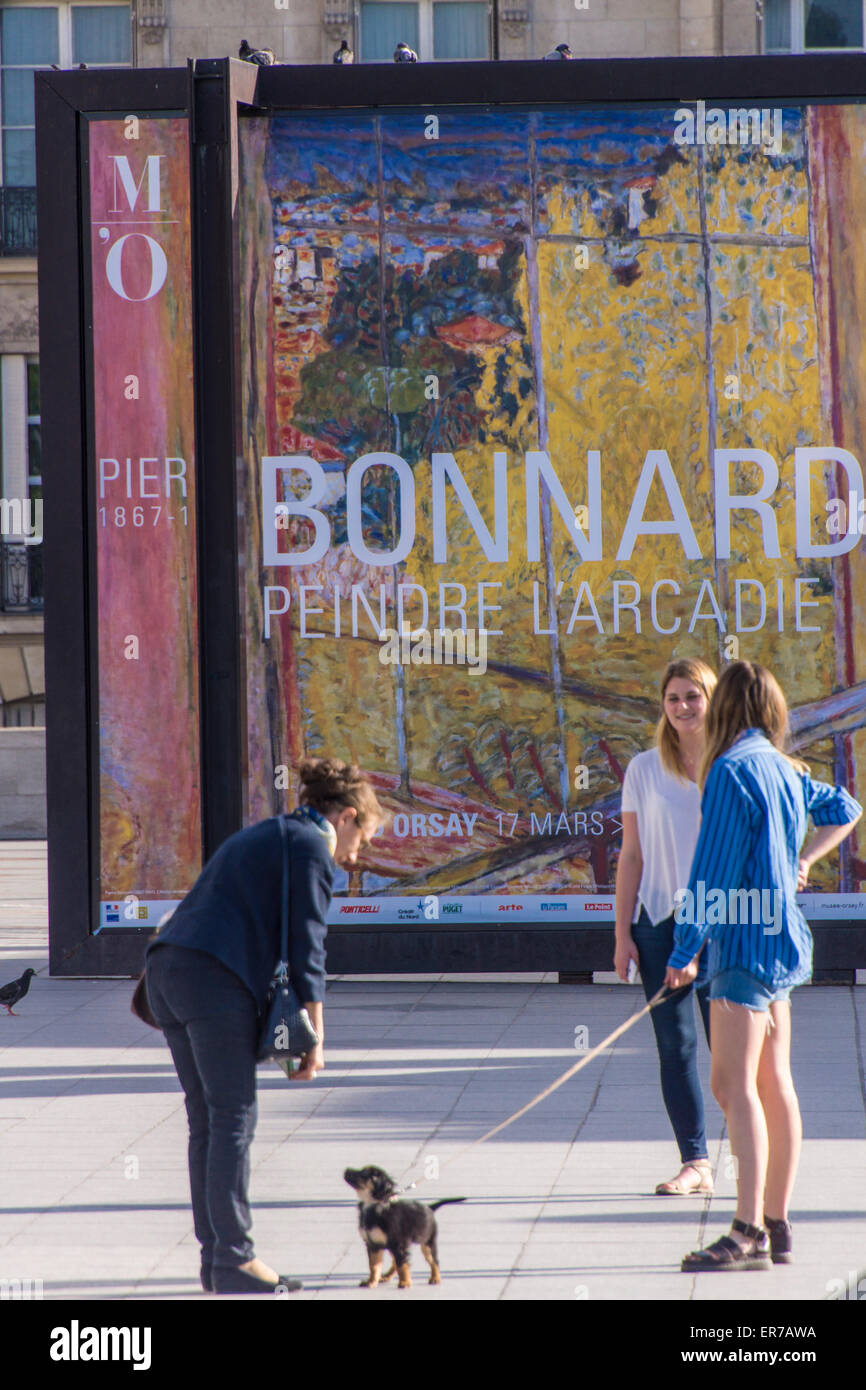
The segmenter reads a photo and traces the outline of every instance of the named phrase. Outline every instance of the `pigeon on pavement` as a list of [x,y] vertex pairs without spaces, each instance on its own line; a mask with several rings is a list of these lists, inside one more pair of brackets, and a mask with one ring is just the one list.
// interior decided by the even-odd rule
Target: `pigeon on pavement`
[[333,53],[333,62],[336,64],[350,64],[354,62],[354,55],[353,51],[349,46],[347,40],[343,39],[339,49]]
[[5,1006],[9,1015],[14,1013],[12,1006],[26,995],[30,987],[30,979],[36,973],[34,969],[28,967],[21,977],[0,987],[0,1004]]
[[251,48],[246,39],[242,39],[239,49],[239,59],[262,66],[275,65],[275,56],[272,50],[268,49],[255,50]]
[[544,55],[544,60],[564,60],[573,59],[574,55],[567,43],[561,43],[552,51]]
[[395,64],[405,62],[415,63],[419,61],[417,52],[410,48],[409,45],[402,41],[398,43],[393,56]]

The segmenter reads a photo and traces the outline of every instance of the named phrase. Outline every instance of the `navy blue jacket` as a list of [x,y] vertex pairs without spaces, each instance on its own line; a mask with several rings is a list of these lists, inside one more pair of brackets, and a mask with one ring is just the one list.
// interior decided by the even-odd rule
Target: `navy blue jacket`
[[[217,850],[154,941],[148,945],[147,954],[165,944],[195,949],[216,957],[245,983],[261,1008],[280,955],[282,862],[281,834],[276,816],[252,825],[230,836]],[[289,968],[292,982],[302,1004],[324,999],[326,916],[331,898],[334,864],[326,838],[308,819],[292,814],[287,819],[289,838]]]

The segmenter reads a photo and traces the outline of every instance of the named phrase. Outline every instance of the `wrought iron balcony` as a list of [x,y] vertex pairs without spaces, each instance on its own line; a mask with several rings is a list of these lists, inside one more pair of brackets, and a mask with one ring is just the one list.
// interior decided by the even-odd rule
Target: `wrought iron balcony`
[[0,610],[7,612],[25,612],[42,611],[44,607],[43,566],[43,544],[27,545],[22,542],[0,542]]
[[0,256],[30,256],[36,254],[37,244],[36,189],[28,187],[0,187]]

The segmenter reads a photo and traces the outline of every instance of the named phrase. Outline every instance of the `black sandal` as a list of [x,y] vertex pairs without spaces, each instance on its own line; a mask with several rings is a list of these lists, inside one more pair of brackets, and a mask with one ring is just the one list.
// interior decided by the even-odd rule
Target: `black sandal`
[[793,1263],[792,1245],[792,1225],[787,1219],[770,1219],[764,1215],[764,1223],[769,1235],[771,1256],[773,1264],[788,1264]]
[[736,1219],[732,1223],[732,1229],[749,1238],[752,1248],[744,1247],[727,1235],[723,1236],[707,1248],[692,1252],[684,1257],[681,1264],[681,1271],[690,1273],[729,1270],[758,1270],[771,1268],[767,1234],[763,1227],[757,1227]]

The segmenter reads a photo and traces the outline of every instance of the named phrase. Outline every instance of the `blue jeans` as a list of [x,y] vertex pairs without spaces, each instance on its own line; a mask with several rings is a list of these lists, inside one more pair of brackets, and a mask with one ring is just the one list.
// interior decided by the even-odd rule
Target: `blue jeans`
[[[663,1100],[674,1131],[683,1163],[708,1156],[707,1150],[703,1099],[697,1066],[697,1034],[693,998],[696,994],[706,1036],[709,1044],[709,1019],[708,980],[702,983],[698,980],[667,997],[652,1010],[650,1017],[654,1028],[660,1063],[660,1075]],[[632,935],[638,951],[641,978],[648,1001],[663,985],[668,959],[673,949],[673,915],[654,926],[642,907],[639,920],[632,928]]]
[[715,974],[711,984],[710,998],[724,1000],[744,1006],[755,1012],[768,1012],[771,1003],[790,1002],[791,987],[774,990],[750,972],[740,967],[733,967]]
[[252,1259],[255,1253],[249,1233],[252,1224],[247,1193],[250,1167],[249,1152],[257,1120],[255,1055],[258,1029],[258,1009],[253,995],[235,973],[206,953],[165,943],[151,950],[146,960],[148,998],[152,1013],[164,1032],[185,1097],[189,1129],[188,1161],[195,1234],[202,1247],[202,1264],[233,1268]]

